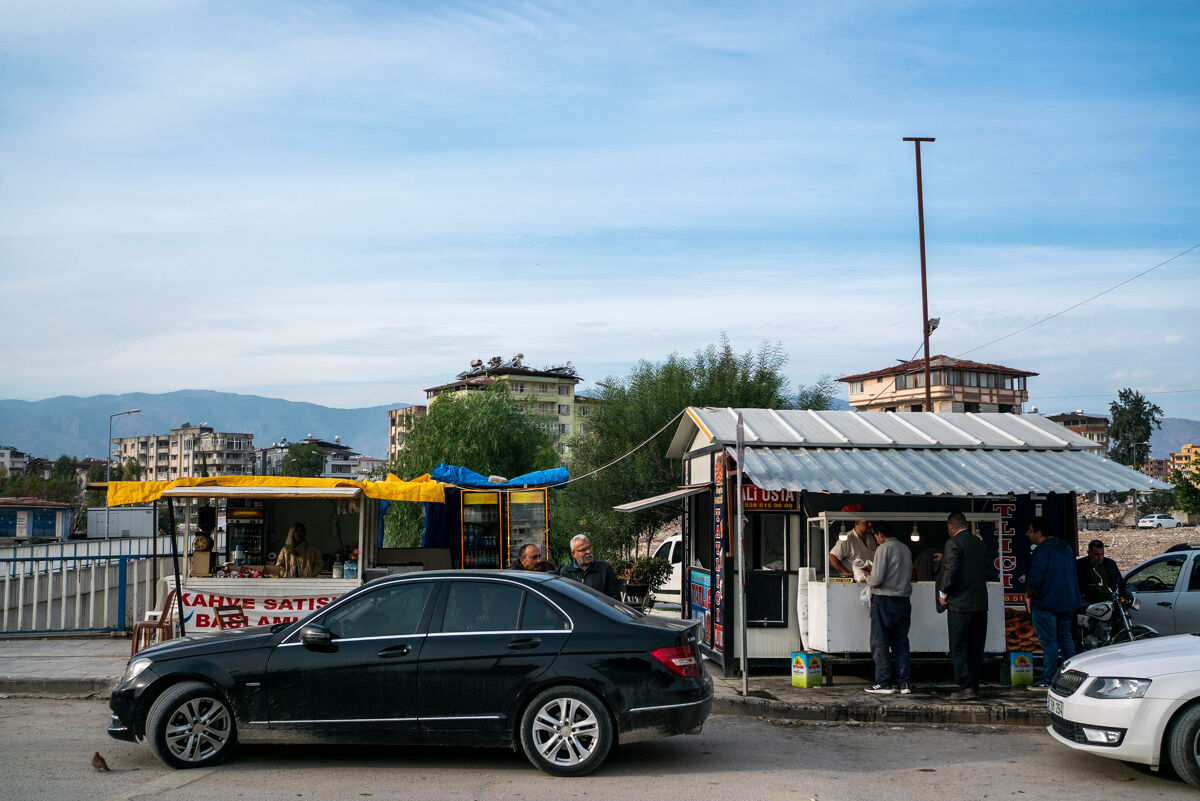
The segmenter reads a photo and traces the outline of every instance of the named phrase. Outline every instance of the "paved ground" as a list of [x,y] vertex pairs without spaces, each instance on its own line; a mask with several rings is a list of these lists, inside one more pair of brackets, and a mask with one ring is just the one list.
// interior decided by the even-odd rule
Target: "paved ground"
[[[1196,800],[1198,794],[1180,781],[1121,763],[1071,751],[1052,742],[1044,731],[1035,727],[894,725],[786,721],[714,714],[701,735],[635,743],[617,749],[595,775],[581,779],[556,779],[536,771],[522,755],[503,749],[422,748],[385,746],[242,746],[228,763],[209,769],[174,771],[157,762],[146,745],[116,741],[106,736],[107,706],[101,699],[0,699],[0,729],[3,733],[0,799],[19,801],[109,800],[204,801],[403,798],[454,801],[522,799],[576,799],[582,801],[650,801],[698,798],[806,801],[927,801],[931,798],[976,799]],[[97,773],[89,763],[97,750],[105,757],[113,772]]]
[[[941,668],[916,666],[913,696],[872,696],[863,691],[869,682],[869,667],[839,670],[834,686],[810,689],[792,688],[790,674],[751,672],[749,696],[741,696],[741,677],[723,678],[715,665],[709,665],[716,687],[716,712],[819,721],[958,723],[989,723],[1013,725],[1045,725],[1044,695],[1019,688],[986,687],[982,702],[955,703],[948,697],[953,688]],[[52,697],[106,697],[123,672],[130,651],[128,638],[77,637],[73,638],[21,638],[0,640],[0,694]]]

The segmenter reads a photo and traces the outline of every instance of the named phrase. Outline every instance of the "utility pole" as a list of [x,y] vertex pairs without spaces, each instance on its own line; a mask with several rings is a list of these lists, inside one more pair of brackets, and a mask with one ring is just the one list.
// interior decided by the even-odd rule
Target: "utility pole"
[[929,318],[927,296],[926,259],[924,229],[921,156],[920,142],[934,142],[935,138],[917,137],[904,137],[902,141],[910,141],[914,143],[915,149],[920,257],[922,312],[922,329],[924,352],[924,375],[925,397],[924,411],[933,412],[930,383]]

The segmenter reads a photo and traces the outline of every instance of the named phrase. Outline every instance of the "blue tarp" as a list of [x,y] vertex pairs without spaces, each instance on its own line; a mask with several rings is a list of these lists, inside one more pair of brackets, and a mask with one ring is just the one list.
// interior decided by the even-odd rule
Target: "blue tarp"
[[430,477],[435,481],[450,484],[460,488],[483,489],[502,489],[543,487],[564,484],[568,479],[568,469],[563,467],[533,472],[513,478],[502,484],[495,484],[488,481],[487,477],[466,468],[446,465],[440,462],[431,472]]

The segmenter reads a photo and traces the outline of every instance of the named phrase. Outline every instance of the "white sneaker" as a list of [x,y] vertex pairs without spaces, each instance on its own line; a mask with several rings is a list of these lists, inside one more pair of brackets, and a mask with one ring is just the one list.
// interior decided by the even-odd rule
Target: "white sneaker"
[[865,692],[873,694],[893,694],[897,691],[895,688],[889,685],[884,685],[877,684],[865,689]]
[[907,695],[912,694],[912,690],[908,684],[902,684],[899,689],[899,693],[903,695]]

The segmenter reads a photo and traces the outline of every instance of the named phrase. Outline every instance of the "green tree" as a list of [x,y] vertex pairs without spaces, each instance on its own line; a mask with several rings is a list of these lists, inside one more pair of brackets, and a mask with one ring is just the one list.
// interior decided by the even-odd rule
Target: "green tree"
[[1117,400],[1110,403],[1111,421],[1107,430],[1109,441],[1109,456],[1116,462],[1136,468],[1143,466],[1148,461],[1152,430],[1161,427],[1162,411],[1157,405],[1149,402],[1141,393],[1128,387],[1119,391]]
[[[140,481],[142,473],[142,468],[139,462],[133,458],[129,458],[120,468],[119,473],[120,477],[119,480],[126,481]],[[113,480],[118,480],[115,475]]]
[[322,472],[325,462],[325,452],[320,446],[314,443],[298,443],[290,446],[282,461],[283,476],[296,477],[319,477]]
[[63,454],[54,463],[51,469],[51,478],[76,480],[77,460],[73,457]]
[[[430,404],[426,415],[416,420],[401,450],[389,464],[390,471],[405,480],[411,480],[431,471],[440,462],[468,468],[482,474],[512,477],[536,470],[554,467],[559,463],[550,433],[552,418],[532,413],[528,405],[512,397],[501,383],[487,390],[443,395]],[[392,505],[385,520],[385,543],[389,547],[411,547],[419,543],[421,530],[420,509],[416,504],[399,503]]]
[[782,371],[788,359],[781,346],[765,343],[756,351],[737,355],[724,335],[719,344],[710,345],[689,358],[673,354],[661,363],[639,362],[624,379],[610,378],[598,383],[601,392],[588,406],[585,433],[571,438],[571,469],[575,479],[601,467],[605,469],[552,494],[551,523],[554,553],[564,553],[567,539],[576,533],[587,533],[602,556],[615,559],[649,540],[657,529],[678,515],[677,505],[665,505],[630,514],[612,511],[613,506],[633,500],[635,495],[650,496],[667,492],[680,483],[679,462],[664,455],[676,428],[669,424],[686,406],[706,406],[789,409],[802,402],[804,408],[827,408],[832,404],[834,387],[828,376],[793,393]]
[[1200,486],[1195,472],[1186,474],[1177,469],[1173,471],[1170,479],[1174,487],[1174,493],[1175,505],[1182,511],[1193,514],[1200,514]]

